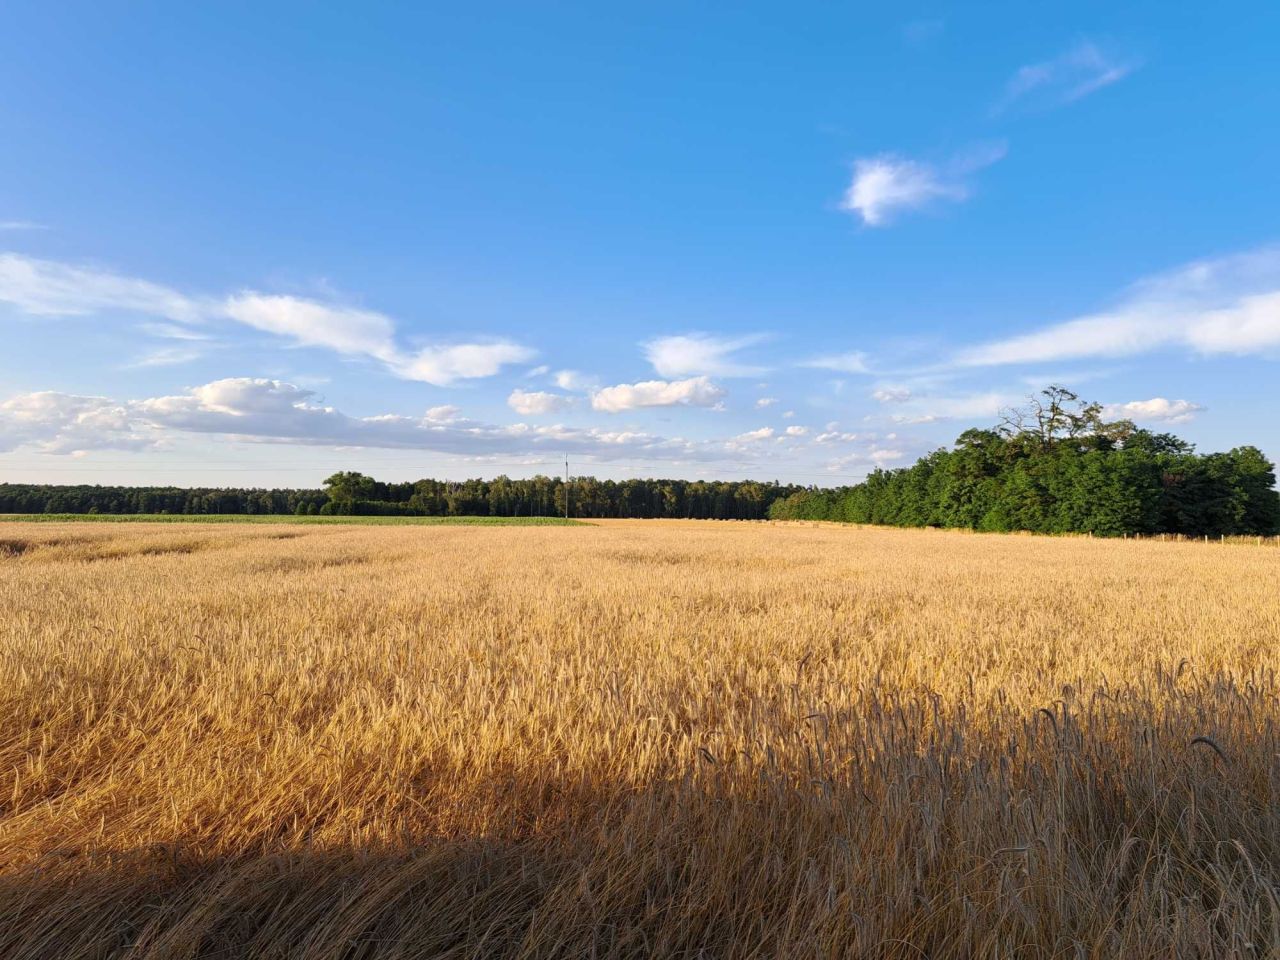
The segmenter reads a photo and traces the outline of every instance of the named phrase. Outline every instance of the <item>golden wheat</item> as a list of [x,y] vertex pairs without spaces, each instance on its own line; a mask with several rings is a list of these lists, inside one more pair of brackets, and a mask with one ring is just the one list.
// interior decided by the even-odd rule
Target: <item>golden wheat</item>
[[642,521],[559,528],[7,525],[0,529],[0,957],[1065,957],[1280,956],[1279,552],[1250,546],[1010,537],[812,526]]

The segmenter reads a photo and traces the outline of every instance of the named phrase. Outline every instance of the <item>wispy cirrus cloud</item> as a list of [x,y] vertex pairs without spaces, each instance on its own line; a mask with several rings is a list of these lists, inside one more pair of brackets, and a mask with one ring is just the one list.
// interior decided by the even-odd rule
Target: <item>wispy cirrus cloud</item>
[[143,325],[147,332],[176,339],[201,339],[208,335],[190,328],[203,328],[212,323],[229,321],[282,338],[291,345],[327,349],[344,356],[373,358],[401,378],[447,386],[461,380],[491,377],[509,365],[527,362],[537,356],[534,349],[498,337],[488,341],[434,344],[411,350],[400,345],[395,320],[379,311],[301,297],[246,290],[223,298],[190,296],[170,287],[92,267],[77,266],[10,253],[0,255],[0,301],[31,317],[48,317],[137,314],[164,321]]
[[1105,51],[1093,41],[1081,40],[1058,56],[1048,60],[1024,65],[1017,70],[1006,84],[1002,95],[992,109],[992,113],[998,115],[1017,105],[1043,109],[1068,104],[1082,99],[1125,78],[1141,66],[1137,59],[1119,57]]
[[126,365],[125,369],[140,369],[181,365],[199,359],[205,355],[205,347],[193,344],[155,348],[145,353]]
[[47,225],[32,221],[24,220],[11,219],[9,220],[0,220],[0,231],[40,231],[48,229]]
[[800,362],[800,366],[846,373],[870,373],[866,354],[860,351],[851,351],[842,353],[821,355],[809,358]]
[[1280,247],[1269,247],[1241,254],[1196,262],[1135,284],[1113,308],[1053,324],[1028,332],[962,349],[954,358],[956,366],[967,367],[1039,363],[1097,357],[1121,357],[1176,347],[1202,354],[1266,355],[1280,350]]
[[85,316],[100,313],[132,312],[182,322],[199,323],[208,312],[208,306],[169,287],[134,278],[126,277],[104,269],[74,265],[28,257],[13,253],[0,253],[0,303],[6,303],[29,315],[42,317]]
[[852,177],[840,204],[840,209],[858,215],[866,226],[885,226],[901,213],[925,209],[939,202],[963,202],[974,192],[970,180],[974,173],[997,162],[1007,154],[1007,144],[999,142],[979,145],[954,156],[944,164],[937,165],[888,153],[855,159]]
[[718,376],[723,377],[756,376],[767,371],[765,367],[741,362],[734,355],[747,348],[760,344],[768,339],[768,335],[759,333],[730,337],[726,337],[703,333],[659,337],[643,344],[646,357],[659,375],[668,379],[690,376]]

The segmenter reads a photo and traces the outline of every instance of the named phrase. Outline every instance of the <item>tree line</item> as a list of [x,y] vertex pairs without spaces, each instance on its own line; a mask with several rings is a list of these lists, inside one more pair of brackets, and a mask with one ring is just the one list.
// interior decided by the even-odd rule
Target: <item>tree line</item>
[[964,431],[950,450],[939,449],[906,468],[873,471],[861,484],[832,490],[809,488],[774,502],[769,513],[773,519],[814,519],[914,527],[953,527],[989,531],[1026,531],[1046,533],[1089,533],[1102,536],[1173,534],[1192,536],[1273,535],[1280,533],[1280,502],[1273,465],[1256,446],[1242,446],[1224,453],[1197,454],[1192,445],[1173,435],[1140,429],[1128,420],[1105,422],[1100,404],[1085,402],[1065,387],[1053,386],[1030,399],[1027,406],[1004,412],[995,428]]
[[464,516],[564,516],[567,498],[570,515],[582,518],[625,518],[766,519],[773,502],[804,490],[801,486],[751,481],[691,481],[672,479],[599,480],[593,477],[574,477],[567,485],[562,478],[540,476],[520,480],[502,476],[489,480],[446,481],[430,479],[399,483],[383,482],[357,472],[340,472],[327,479],[322,489],[275,489],[140,487],[83,485],[67,486],[0,483],[0,513],[100,514],[224,514]]

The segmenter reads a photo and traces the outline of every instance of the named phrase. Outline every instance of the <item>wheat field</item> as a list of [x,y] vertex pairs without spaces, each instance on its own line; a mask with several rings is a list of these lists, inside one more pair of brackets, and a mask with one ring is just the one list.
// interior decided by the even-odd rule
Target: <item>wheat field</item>
[[1280,957],[1279,551],[1245,545],[1104,541],[783,524],[617,521],[573,528],[6,524],[0,531],[0,958],[363,957]]

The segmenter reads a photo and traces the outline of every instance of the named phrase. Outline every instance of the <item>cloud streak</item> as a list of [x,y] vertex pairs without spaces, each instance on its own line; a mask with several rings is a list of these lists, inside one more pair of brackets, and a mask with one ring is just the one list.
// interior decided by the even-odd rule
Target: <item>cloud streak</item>
[[1045,108],[1065,105],[1082,99],[1125,78],[1141,65],[1135,60],[1122,60],[1106,53],[1093,41],[1083,40],[1053,59],[1025,65],[1019,68],[1008,81],[1001,97],[992,109],[992,113],[997,115],[1008,110],[1016,104]]
[[961,350],[954,358],[956,366],[969,367],[1037,363],[1096,357],[1119,357],[1178,347],[1204,355],[1238,355],[1263,354],[1280,349],[1280,246],[1238,255],[1197,262],[1135,285],[1115,308],[1061,322],[1028,333],[988,342]]
[[855,160],[852,177],[839,206],[842,210],[859,216],[865,225],[873,227],[887,226],[901,213],[922,210],[943,201],[957,203],[967,200],[973,194],[969,178],[979,170],[997,162],[1007,154],[1007,147],[1002,142],[978,146],[955,156],[944,165],[938,166],[888,153]]
[[398,344],[396,322],[381,312],[287,295],[278,295],[246,290],[221,299],[188,296],[173,288],[95,268],[76,266],[9,253],[0,255],[0,303],[7,303],[28,316],[49,318],[124,314],[139,314],[166,322],[144,324],[146,331],[171,338],[200,339],[208,334],[184,330],[226,320],[283,339],[296,346],[326,349],[344,356],[373,358],[401,378],[446,386],[461,380],[490,377],[508,365],[527,362],[536,356],[536,350],[507,340],[437,344],[409,350]]

